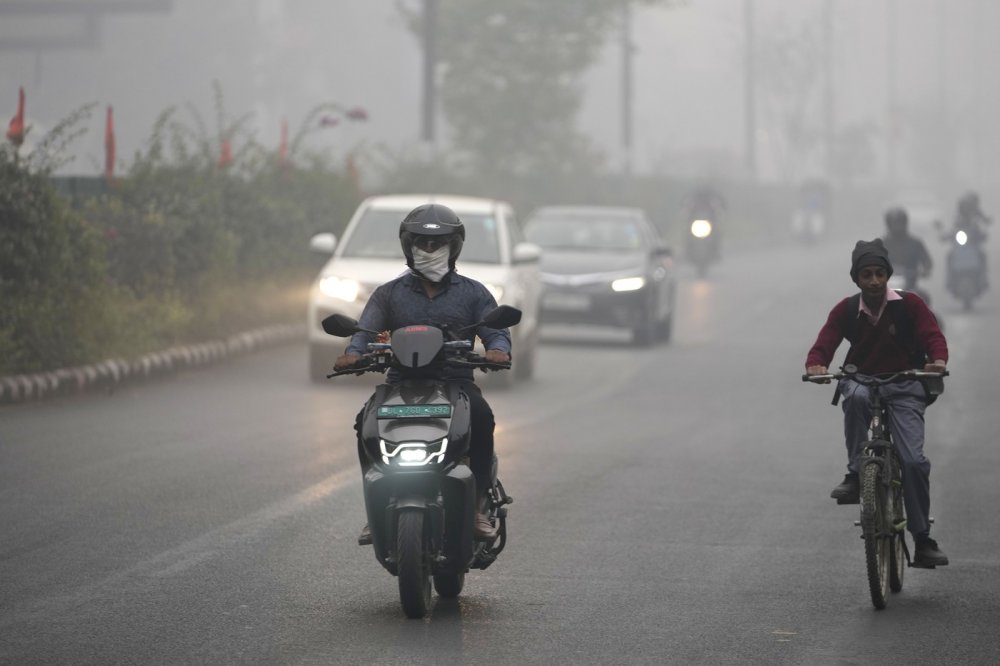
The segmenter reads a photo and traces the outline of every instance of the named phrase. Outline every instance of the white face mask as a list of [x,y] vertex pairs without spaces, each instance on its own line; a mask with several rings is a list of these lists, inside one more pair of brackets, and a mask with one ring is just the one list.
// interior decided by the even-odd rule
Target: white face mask
[[418,248],[414,247],[412,251],[413,255],[413,268],[432,282],[440,282],[449,271],[450,246],[445,245],[432,252],[427,252]]

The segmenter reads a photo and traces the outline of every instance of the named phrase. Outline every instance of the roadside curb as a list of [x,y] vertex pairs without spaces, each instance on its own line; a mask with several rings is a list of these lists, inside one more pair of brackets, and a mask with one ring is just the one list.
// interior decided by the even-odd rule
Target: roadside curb
[[126,384],[146,381],[173,374],[182,370],[218,363],[243,354],[287,343],[306,340],[306,324],[280,324],[251,330],[233,335],[221,340],[173,347],[157,352],[152,352],[131,360],[109,359],[88,365],[65,368],[31,374],[0,376],[0,404],[20,403],[100,390],[111,392],[117,387]]

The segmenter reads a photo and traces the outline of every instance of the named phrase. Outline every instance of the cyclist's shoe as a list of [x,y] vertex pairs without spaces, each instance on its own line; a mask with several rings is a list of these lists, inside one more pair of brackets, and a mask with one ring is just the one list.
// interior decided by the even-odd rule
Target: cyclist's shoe
[[832,498],[836,499],[838,504],[858,504],[860,501],[860,485],[857,473],[847,473],[842,482],[834,488],[830,495]]
[[940,549],[935,540],[928,537],[916,541],[915,553],[912,566],[920,568],[934,568],[937,566],[944,566],[949,564],[948,558]]
[[369,526],[366,522],[358,538],[358,544],[362,546],[368,545],[372,545],[372,537]]

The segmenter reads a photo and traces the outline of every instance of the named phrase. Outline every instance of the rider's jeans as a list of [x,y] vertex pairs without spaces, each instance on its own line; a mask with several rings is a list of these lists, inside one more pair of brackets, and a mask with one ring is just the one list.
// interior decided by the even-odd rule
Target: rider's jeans
[[[907,528],[915,538],[926,536],[929,531],[929,475],[931,464],[923,454],[924,438],[924,414],[926,407],[925,390],[919,381],[911,380],[886,384],[879,388],[882,401],[889,404],[890,427],[902,465],[904,485],[904,500],[907,519]],[[862,445],[868,438],[868,429],[871,419],[869,388],[849,379],[840,381],[839,389],[843,400],[842,405],[845,417],[845,440],[848,456],[848,471],[857,474]]]

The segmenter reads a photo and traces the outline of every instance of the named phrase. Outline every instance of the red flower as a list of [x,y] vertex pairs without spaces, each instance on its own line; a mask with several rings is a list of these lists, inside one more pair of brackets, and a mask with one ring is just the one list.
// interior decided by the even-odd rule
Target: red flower
[[282,119],[281,126],[280,141],[278,151],[278,160],[280,164],[286,164],[288,156],[288,126],[287,119]]
[[22,145],[27,131],[24,122],[25,96],[23,87],[19,87],[19,99],[17,113],[11,120],[6,135],[7,139],[18,148]]
[[105,135],[105,179],[110,183],[113,179],[116,150],[116,145],[113,124],[113,111],[110,105],[107,108]]
[[360,107],[354,107],[346,112],[345,114],[348,119],[355,121],[368,121],[368,113],[364,108]]
[[232,149],[230,140],[228,138],[224,138],[221,143],[220,154],[218,159],[217,166],[220,169],[224,169],[230,165],[233,161]]
[[327,115],[325,115],[320,118],[319,125],[322,127],[330,127],[335,126],[339,123],[339,119],[335,117]]

